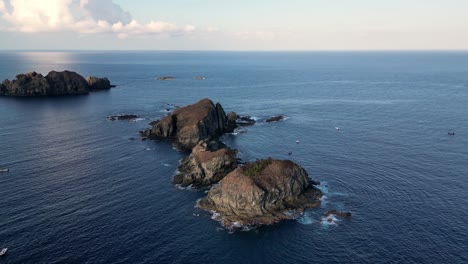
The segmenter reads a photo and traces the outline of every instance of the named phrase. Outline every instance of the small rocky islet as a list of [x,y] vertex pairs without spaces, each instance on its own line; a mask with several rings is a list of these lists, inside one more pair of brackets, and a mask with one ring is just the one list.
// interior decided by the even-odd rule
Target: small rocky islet
[[0,95],[4,96],[27,97],[52,96],[65,95],[78,95],[87,94],[94,91],[107,90],[114,87],[107,78],[89,77],[85,79],[84,77],[75,72],[69,71],[64,71],[60,72],[52,71],[45,76],[36,72],[31,72],[24,74],[18,74],[14,80],[4,80],[0,85]]
[[151,128],[140,132],[141,137],[156,140],[167,140],[173,143],[177,148],[191,151],[190,155],[181,160],[178,170],[178,174],[173,177],[174,183],[184,187],[190,186],[201,189],[210,188],[205,197],[197,201],[197,208],[217,213],[218,219],[224,227],[232,229],[237,227],[267,225],[295,217],[305,209],[319,206],[322,193],[316,186],[320,183],[311,179],[306,170],[291,160],[279,160],[270,158],[244,163],[238,161],[237,151],[230,148],[220,141],[220,137],[225,133],[231,133],[239,126],[245,125],[246,120],[255,121],[249,117],[242,118],[234,112],[226,114],[223,108],[219,103],[215,104],[209,99],[203,99],[194,104],[178,108],[173,112],[161,119],[151,123]]

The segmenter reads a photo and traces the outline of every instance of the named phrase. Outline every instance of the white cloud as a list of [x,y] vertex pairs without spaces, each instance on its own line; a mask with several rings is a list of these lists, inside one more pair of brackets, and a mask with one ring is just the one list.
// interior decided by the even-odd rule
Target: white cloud
[[142,23],[132,18],[131,14],[120,7],[111,0],[43,0],[39,1],[35,0],[0,0],[0,18],[8,24],[8,31],[33,33],[42,32],[59,32],[63,31],[84,34],[109,33],[116,34],[119,38],[123,38],[133,35],[174,34],[178,35],[195,31],[197,29],[192,25],[187,25],[181,26],[166,22],[158,21],[151,21],[146,23]]

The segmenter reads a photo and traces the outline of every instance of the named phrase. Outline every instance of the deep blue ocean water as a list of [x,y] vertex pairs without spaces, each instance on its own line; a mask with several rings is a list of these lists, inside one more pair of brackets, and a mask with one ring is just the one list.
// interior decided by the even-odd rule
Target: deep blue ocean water
[[[0,258],[0,263],[372,263],[468,263],[468,52],[324,52],[320,53],[242,52],[0,52],[0,79],[12,79],[18,73],[36,71],[45,74],[51,70],[72,70],[84,75],[106,76],[118,87],[108,92],[93,93],[87,96],[38,98],[0,98],[0,168],[10,168],[10,173],[0,173],[0,248],[9,247],[8,254]],[[167,103],[184,106],[206,97],[221,103],[225,110],[255,116],[260,122],[242,134],[225,136],[224,142],[240,151],[240,156],[246,160],[267,157],[291,159],[307,169],[311,177],[322,182],[326,197],[321,208],[309,210],[301,218],[245,232],[230,233],[211,219],[211,215],[193,208],[197,199],[206,195],[203,191],[181,190],[170,182],[183,155],[164,142],[129,140],[150,121],[164,116]],[[354,218],[329,225],[322,223],[321,214],[330,209],[351,211]],[[148,119],[137,122],[109,121],[107,115],[132,112]],[[284,114],[289,118],[282,122],[266,124],[261,121],[275,114]],[[155,81],[155,77],[165,75],[177,77],[172,81]],[[193,80],[198,74],[208,78],[202,81]],[[447,131],[454,131],[457,135],[449,136]]]

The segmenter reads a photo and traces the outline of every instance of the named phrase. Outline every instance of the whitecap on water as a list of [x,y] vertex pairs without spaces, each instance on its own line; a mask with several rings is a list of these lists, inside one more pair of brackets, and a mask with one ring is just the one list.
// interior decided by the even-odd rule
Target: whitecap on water
[[322,226],[327,227],[331,226],[335,226],[338,225],[337,222],[340,221],[340,220],[336,218],[336,216],[332,214],[326,217],[322,217],[321,222]]
[[324,182],[321,182],[319,186],[318,184],[316,187],[317,188],[324,194],[327,194],[328,192],[328,184],[325,180]]
[[321,203],[321,207],[324,207],[328,202],[327,198],[328,199],[329,198],[325,195],[323,195],[320,199]]
[[211,211],[212,215],[211,219],[216,220],[214,221],[219,221],[220,219],[220,214],[215,211]]
[[310,212],[305,212],[302,216],[296,219],[297,222],[303,225],[310,225],[316,222],[316,220],[315,220]]

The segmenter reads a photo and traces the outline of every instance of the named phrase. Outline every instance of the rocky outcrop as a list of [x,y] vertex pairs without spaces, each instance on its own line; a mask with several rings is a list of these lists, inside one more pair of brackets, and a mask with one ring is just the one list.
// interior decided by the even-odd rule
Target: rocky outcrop
[[133,120],[140,117],[138,116],[140,115],[130,114],[120,114],[116,115],[111,115],[106,118],[110,120],[112,121],[121,120]]
[[267,123],[282,121],[285,117],[282,115],[277,115],[279,116],[274,116],[267,119],[264,121]]
[[243,116],[237,115],[236,124],[240,126],[250,126],[255,124],[256,123],[255,119],[254,119],[250,116]]
[[323,217],[326,218],[327,218],[333,215],[344,218],[351,218],[352,216],[353,215],[349,212],[343,212],[335,210],[330,210],[325,213],[324,213]]
[[236,120],[237,122],[237,114],[234,112],[229,112],[227,115],[227,119],[226,128],[227,132],[233,132],[238,126]]
[[89,86],[91,91],[106,90],[107,90],[116,86],[112,85],[111,85],[110,81],[106,78],[101,78],[95,77],[89,76],[91,77],[87,77],[86,80]]
[[210,99],[204,99],[194,104],[176,109],[171,113],[162,119],[154,123],[151,128],[144,131],[142,136],[152,139],[168,139],[173,141],[173,142],[178,148],[190,150],[197,145],[200,140],[216,138],[229,131],[227,124],[227,117],[222,107],[219,103],[215,105]]
[[[61,95],[68,95],[87,94],[92,90],[87,81],[80,75],[75,72],[67,71],[60,72],[50,71],[45,77],[41,74],[33,72],[17,75],[15,80],[5,80],[0,86],[0,95],[11,96],[38,96]],[[103,81],[108,80],[104,78]]]
[[171,76],[160,76],[162,77],[157,77],[156,80],[165,81],[170,80],[174,80],[175,78]]
[[307,207],[316,207],[320,205],[320,198],[323,194],[311,184],[307,173],[303,168],[291,161],[287,160],[264,159],[239,167],[229,174],[209,191],[207,197],[201,199],[197,202],[197,206],[203,209],[217,212],[222,219],[223,225],[227,227],[236,226],[271,224],[284,219],[289,219],[293,216],[287,213],[291,210],[301,211]]
[[175,184],[179,184],[183,187],[192,186],[196,188],[204,188],[216,183],[223,179],[226,175],[234,170],[237,166],[236,151],[229,148],[221,142],[217,140],[202,140],[192,149],[192,153],[187,157],[182,160],[178,169],[179,174],[175,176],[173,180]]

